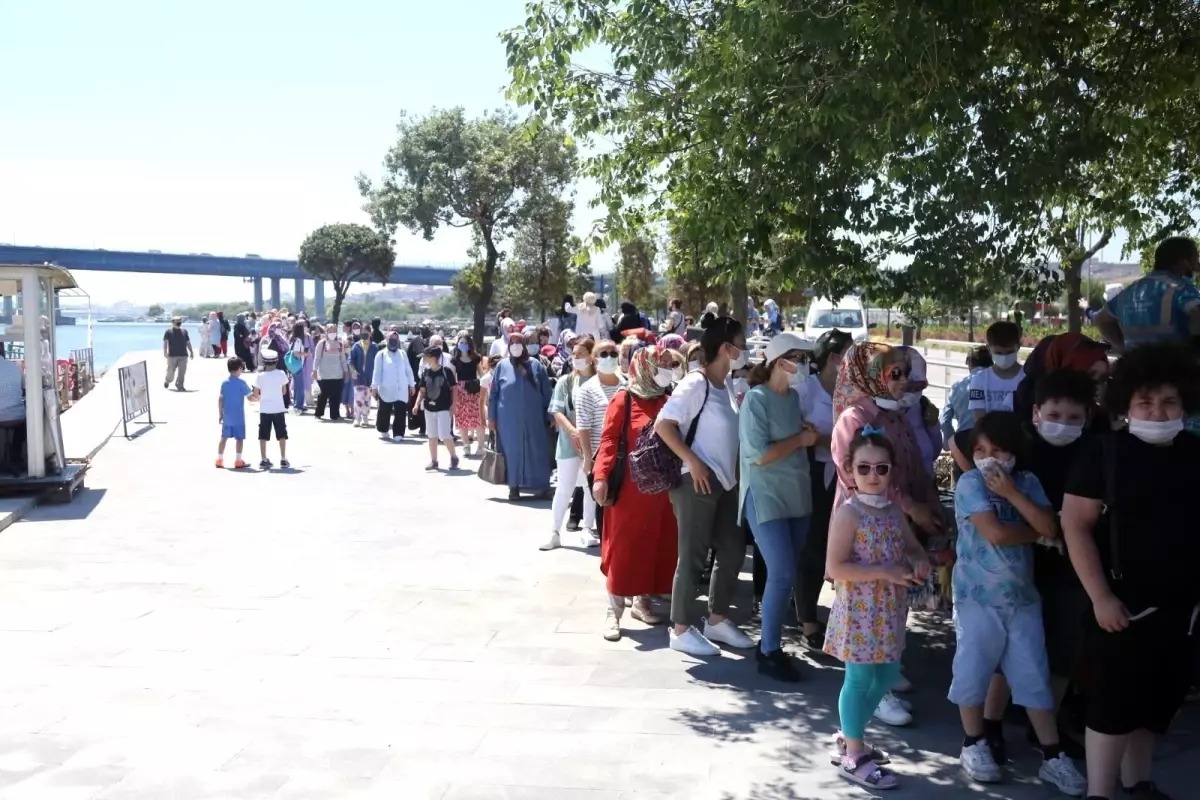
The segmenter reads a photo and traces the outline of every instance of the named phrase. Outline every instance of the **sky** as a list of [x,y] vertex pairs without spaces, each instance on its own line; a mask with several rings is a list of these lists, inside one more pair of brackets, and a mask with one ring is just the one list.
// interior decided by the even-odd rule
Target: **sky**
[[[6,33],[0,55],[0,243],[50,246],[294,258],[304,237],[315,227],[332,222],[367,222],[354,180],[359,171],[378,176],[402,109],[417,113],[460,105],[473,115],[505,105],[505,51],[498,32],[523,23],[525,0],[344,0],[338,3],[292,0],[137,2],[133,0],[0,0],[0,29]],[[76,277],[96,303],[251,299],[251,287],[235,279],[77,272]],[[465,262],[470,233],[445,229],[431,242],[397,231],[397,262],[453,266]],[[582,195],[576,205],[576,228],[586,230],[595,216]]]

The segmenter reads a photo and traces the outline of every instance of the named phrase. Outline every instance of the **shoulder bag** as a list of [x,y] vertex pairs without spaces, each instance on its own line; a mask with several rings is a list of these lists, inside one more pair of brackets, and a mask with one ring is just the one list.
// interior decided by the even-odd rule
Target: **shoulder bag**
[[[656,494],[668,491],[677,487],[681,479],[682,461],[657,433],[652,422],[641,431],[629,457],[631,478],[643,494]],[[709,396],[710,385],[706,377],[704,401],[692,422],[685,437],[685,442],[690,448],[695,438],[699,421]]]
[[[608,480],[608,490],[604,501],[601,505],[606,507],[614,505],[625,478],[625,467],[627,459],[628,437],[631,421],[632,396],[626,388],[624,397],[625,405],[624,422],[618,442],[618,448]],[[652,421],[648,427],[652,427]]]
[[507,484],[507,473],[505,456],[499,450],[497,434],[493,431],[489,433],[478,471],[478,476],[487,483],[498,486]]

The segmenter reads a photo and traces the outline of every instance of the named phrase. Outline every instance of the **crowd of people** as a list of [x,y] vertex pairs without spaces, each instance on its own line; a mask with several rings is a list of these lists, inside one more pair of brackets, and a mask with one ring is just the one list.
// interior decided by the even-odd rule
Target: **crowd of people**
[[[1165,798],[1150,777],[1155,737],[1165,732],[1195,681],[1193,629],[1200,603],[1200,543],[1188,528],[1188,492],[1200,477],[1200,362],[1200,292],[1187,280],[1200,265],[1194,242],[1172,238],[1158,248],[1156,271],[1126,290],[1144,299],[1111,309],[1104,343],[1078,333],[1049,336],[1021,363],[1021,327],[1005,320],[988,327],[985,346],[968,353],[969,375],[949,390],[945,410],[926,399],[926,363],[917,350],[828,331],[814,342],[779,330],[753,360],[742,323],[706,308],[695,336],[677,300],[658,330],[629,303],[613,318],[588,294],[578,306],[568,297],[556,327],[524,324],[502,310],[487,358],[465,331],[446,339],[426,327],[403,342],[400,332],[354,321],[311,334],[305,320],[282,312],[237,321],[252,333],[229,363],[231,378],[221,393],[222,457],[227,438],[244,439],[244,421],[231,407],[258,398],[263,467],[269,435],[275,432],[286,467],[286,408],[367,423],[374,404],[381,438],[425,435],[434,471],[444,446],[452,471],[486,445],[504,459],[509,501],[526,495],[551,500],[551,530],[539,549],[555,551],[572,532],[582,548],[598,547],[607,591],[600,634],[617,642],[625,612],[649,626],[666,623],[669,648],[696,657],[717,656],[723,646],[754,651],[758,671],[787,684],[802,680],[806,666],[784,648],[783,627],[793,599],[802,647],[845,663],[831,760],[839,776],[872,789],[898,785],[887,755],[863,738],[871,716],[891,726],[911,723],[914,709],[895,694],[912,688],[902,669],[908,614],[913,608],[950,608],[957,644],[947,696],[959,709],[963,731],[961,768],[981,784],[1001,780],[1008,753],[1002,725],[1010,703],[1025,707],[1043,781],[1070,796]],[[733,619],[733,600],[748,546],[753,548],[755,609],[762,621],[757,643]],[[956,466],[954,488],[938,486],[934,464],[949,449]],[[818,599],[826,580],[834,585],[827,623],[820,621]],[[261,367],[253,390],[238,375]],[[1146,317],[1150,305],[1168,317],[1160,323]]]

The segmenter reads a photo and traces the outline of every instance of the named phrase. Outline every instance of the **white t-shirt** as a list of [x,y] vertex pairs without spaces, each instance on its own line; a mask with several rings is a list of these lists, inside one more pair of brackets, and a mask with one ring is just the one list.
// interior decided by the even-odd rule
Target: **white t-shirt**
[[[812,425],[824,436],[831,435],[834,424],[833,404],[832,397],[825,390],[816,374],[810,374],[797,390],[803,421]],[[824,479],[826,487],[831,486],[835,473],[831,451],[828,446],[814,449],[814,460],[824,464]]]
[[1001,378],[995,373],[994,368],[982,369],[971,375],[968,387],[968,408],[973,411],[977,410],[987,412],[1000,410],[1013,411],[1013,393],[1025,377],[1023,365],[1012,378]]
[[[728,383],[720,387],[711,384],[702,371],[689,374],[679,383],[659,414],[659,418],[677,422],[681,436],[686,437],[693,420],[703,407],[691,449],[712,471],[725,490],[732,490],[736,485],[736,468],[739,446],[739,430],[737,413]],[[706,384],[708,388],[708,401],[704,401]],[[682,472],[689,473],[686,464]]]
[[506,348],[505,334],[502,334],[495,339],[494,339],[489,348],[489,357],[494,356],[506,357],[508,355]]
[[288,376],[285,370],[277,369],[265,371],[257,375],[256,382],[256,387],[260,392],[260,413],[265,414],[283,413],[286,409],[284,403],[284,388],[288,383]]

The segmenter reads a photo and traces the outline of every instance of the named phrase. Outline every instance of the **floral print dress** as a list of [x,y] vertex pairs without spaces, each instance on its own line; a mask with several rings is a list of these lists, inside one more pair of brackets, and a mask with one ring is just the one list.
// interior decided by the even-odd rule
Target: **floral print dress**
[[[836,596],[830,613],[825,639],[824,652],[846,663],[862,663],[866,664],[899,662],[904,643],[907,602],[906,588],[884,580],[870,581],[835,581]],[[884,514],[870,513],[855,497],[848,501],[860,514],[859,526],[855,534],[851,562],[866,565],[908,564],[899,507],[893,503]]]

